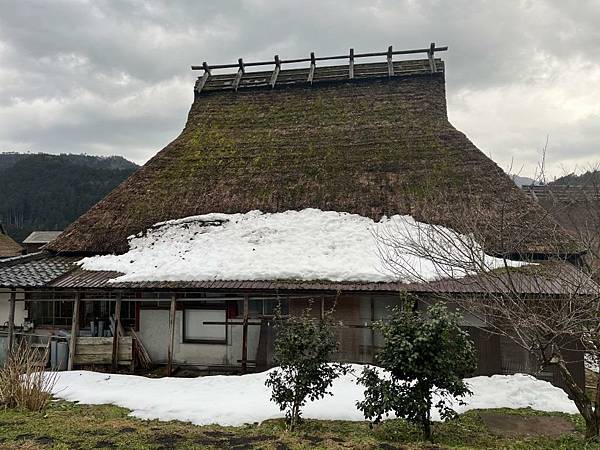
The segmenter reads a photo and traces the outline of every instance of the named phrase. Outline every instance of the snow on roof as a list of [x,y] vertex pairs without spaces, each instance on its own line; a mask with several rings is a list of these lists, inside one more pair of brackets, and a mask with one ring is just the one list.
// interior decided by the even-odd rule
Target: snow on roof
[[[114,271],[125,274],[113,280],[121,282],[162,281],[247,280],[311,280],[381,282],[415,280],[387,270],[381,256],[391,251],[394,244],[379,237],[393,235],[400,239],[415,239],[416,232],[420,241],[434,239],[431,225],[419,223],[410,216],[396,215],[376,222],[360,215],[314,209],[277,213],[264,213],[256,211],[240,214],[209,214],[159,223],[145,232],[129,238],[129,251],[120,255],[93,256],[80,261],[85,270]],[[436,265],[429,259],[413,255],[401,255],[422,279],[431,280],[439,279],[450,274],[465,276],[464,270]],[[503,261],[481,253],[481,258],[487,268],[501,267]],[[443,227],[443,236],[456,236],[457,242],[464,242],[469,239]],[[517,261],[510,265],[521,265]]]

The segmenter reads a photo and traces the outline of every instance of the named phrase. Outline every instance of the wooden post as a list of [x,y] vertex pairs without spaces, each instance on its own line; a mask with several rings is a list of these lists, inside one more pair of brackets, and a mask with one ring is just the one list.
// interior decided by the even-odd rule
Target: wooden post
[[173,351],[175,332],[176,306],[176,297],[174,293],[171,297],[170,307],[169,324],[169,331],[168,352],[167,359],[168,357],[167,368],[167,376],[171,376],[172,372],[173,355]]
[[316,66],[316,61],[314,52],[311,52],[310,56],[311,62],[307,81],[311,84],[313,83],[314,74]]
[[72,321],[71,334],[69,346],[69,353],[67,369],[69,371],[73,370],[74,361],[76,352],[76,347],[77,337],[79,329],[79,318],[80,298],[80,294],[77,292],[74,302],[73,306]]
[[349,60],[349,79],[353,79],[354,77],[354,49],[352,48],[350,49]]
[[375,331],[374,327],[375,317],[375,306],[373,297],[371,294],[370,299],[370,324],[371,346],[371,353],[372,363],[374,358],[375,352]]
[[232,84],[233,87],[235,91],[237,91],[242,77],[245,72],[245,68],[244,66],[243,59],[239,57],[238,62],[239,68],[235,78]]
[[210,68],[206,62],[203,62],[202,67],[205,71],[203,75],[197,82],[195,89],[198,94],[201,92],[209,78],[211,74]]
[[320,319],[323,320],[325,316],[325,297],[323,296],[321,296],[320,307]]
[[390,77],[394,75],[394,71],[392,58],[393,54],[392,51],[392,46],[389,46],[388,49],[387,55],[388,75]]
[[434,59],[435,43],[431,43],[429,49],[427,53],[430,67],[431,74],[436,72],[435,60]]
[[117,370],[118,366],[118,362],[119,340],[120,336],[119,335],[121,310],[121,295],[120,292],[117,296],[115,304],[114,321],[113,343],[112,350],[112,369]]
[[16,303],[16,290],[12,288],[10,295],[9,311],[8,324],[8,337],[7,356],[11,354],[13,349],[14,341],[14,322]]
[[249,301],[248,295],[245,295],[243,302],[243,329],[242,352],[242,371],[245,373],[247,370],[247,361],[248,327]]
[[279,57],[279,55],[275,55],[274,58],[275,63],[275,67],[271,76],[270,82],[271,88],[274,88],[276,83],[277,78],[281,68],[281,63]]

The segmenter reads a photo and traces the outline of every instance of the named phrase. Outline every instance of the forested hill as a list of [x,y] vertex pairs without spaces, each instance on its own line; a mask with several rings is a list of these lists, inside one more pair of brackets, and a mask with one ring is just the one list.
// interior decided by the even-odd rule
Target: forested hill
[[600,185],[600,170],[595,170],[593,171],[588,171],[579,175],[571,174],[561,177],[548,184],[552,185],[555,184],[555,185],[590,186],[596,186]]
[[20,242],[33,230],[61,230],[92,206],[132,173],[139,166],[121,157],[100,157],[84,155],[63,154],[59,155],[34,154],[0,153],[0,220],[14,239]]

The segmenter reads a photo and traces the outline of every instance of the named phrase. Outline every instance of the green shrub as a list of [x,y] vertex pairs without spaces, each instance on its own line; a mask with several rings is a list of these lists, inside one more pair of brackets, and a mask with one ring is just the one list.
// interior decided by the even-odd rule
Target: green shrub
[[376,323],[384,338],[383,348],[376,358],[377,363],[389,372],[386,374],[377,367],[366,367],[357,381],[365,387],[365,399],[356,403],[367,419],[377,422],[392,413],[420,426],[426,439],[431,440],[431,410],[434,405],[444,420],[454,417],[455,413],[450,406],[450,400],[455,398],[460,402],[460,398],[471,393],[462,379],[474,371],[475,363],[473,345],[466,332],[460,328],[458,316],[447,311],[444,306],[437,304],[429,307],[425,313],[414,311],[412,307],[394,308],[388,321]]
[[265,384],[272,389],[271,400],[277,404],[281,411],[285,411],[286,419],[289,428],[293,429],[299,422],[301,418],[301,410],[308,400],[314,401],[330,394],[329,389],[337,377],[348,372],[348,365],[330,362],[331,356],[338,348],[338,343],[332,328],[331,314],[326,314],[323,320],[315,319],[310,316],[310,309],[306,309],[300,316],[293,316],[283,320],[280,316],[276,320],[275,329],[274,360],[279,366],[270,372]]

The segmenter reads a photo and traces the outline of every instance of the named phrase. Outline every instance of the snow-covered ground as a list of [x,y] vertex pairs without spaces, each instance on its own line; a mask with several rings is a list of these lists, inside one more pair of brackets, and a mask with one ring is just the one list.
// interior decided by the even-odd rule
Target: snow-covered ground
[[[108,374],[85,371],[58,372],[57,382],[53,390],[55,397],[87,404],[113,404],[130,409],[133,416],[144,419],[176,420],[187,421],[200,425],[215,424],[236,426],[284,416],[274,403],[270,402],[270,391],[264,385],[268,372],[238,376],[214,376],[194,378],[166,378],[154,379],[137,376]],[[562,390],[548,383],[527,375],[518,374],[507,376],[475,377],[467,380],[474,395],[466,399],[468,405],[455,407],[458,412],[482,408],[521,408],[530,407],[537,410],[577,413],[575,405]],[[363,397],[363,388],[356,385],[354,375],[350,374],[335,380],[332,390],[334,395],[305,405],[303,417],[330,420],[364,420],[362,414],[356,408],[355,403]],[[353,365],[354,372],[359,373],[363,367],[359,365]],[[437,411],[432,411],[433,420],[440,420]]]
[[[125,274],[116,281],[190,281],[215,280],[318,280],[367,282],[431,280],[450,275],[464,277],[461,261],[466,255],[477,254],[478,268],[492,269],[503,266],[502,260],[484,254],[469,238],[442,227],[436,227],[415,221],[411,216],[396,215],[377,222],[360,215],[314,209],[277,213],[264,213],[253,211],[243,214],[211,214],[186,218],[157,224],[142,234],[129,239],[130,251],[121,255],[96,256],[82,260],[83,269],[117,271]],[[434,264],[430,258],[398,252],[397,242],[417,242],[428,249],[427,253],[435,255],[443,252],[444,262],[449,257],[459,262],[458,266]],[[412,278],[388,271],[382,262],[381,253],[400,258],[419,275]],[[521,265],[517,261],[510,265]]]

